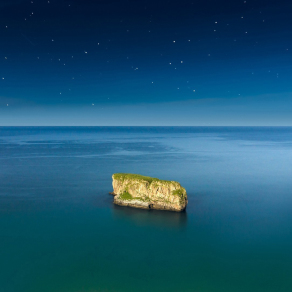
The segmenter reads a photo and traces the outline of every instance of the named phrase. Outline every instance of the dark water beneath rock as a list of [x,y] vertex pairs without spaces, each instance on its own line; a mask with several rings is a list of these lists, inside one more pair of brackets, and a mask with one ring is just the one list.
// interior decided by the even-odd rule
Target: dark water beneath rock
[[[0,292],[7,292],[156,291],[235,292],[258,291],[269,292],[292,291],[292,128],[226,128],[186,127],[171,128],[141,127],[101,128],[97,127],[19,128],[1,127],[0,132]],[[112,191],[111,175],[116,172],[126,172],[143,174],[169,180],[177,180],[187,189],[189,201],[186,213],[176,213],[151,210],[143,210],[114,206],[108,192]]]

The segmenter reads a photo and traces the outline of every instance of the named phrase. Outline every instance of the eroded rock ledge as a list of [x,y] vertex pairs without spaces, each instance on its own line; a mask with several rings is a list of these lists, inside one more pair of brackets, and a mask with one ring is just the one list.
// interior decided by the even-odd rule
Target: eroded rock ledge
[[113,187],[114,203],[118,205],[147,209],[154,209],[174,211],[180,212],[185,210],[187,203],[188,203],[186,190],[177,182],[173,181],[167,181],[136,174],[117,173],[112,175],[113,183]]

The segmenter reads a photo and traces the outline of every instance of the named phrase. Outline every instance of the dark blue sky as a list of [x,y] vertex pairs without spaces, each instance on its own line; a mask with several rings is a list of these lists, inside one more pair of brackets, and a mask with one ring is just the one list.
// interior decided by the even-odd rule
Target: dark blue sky
[[0,125],[292,125],[292,5],[290,1],[254,0],[241,1],[233,0],[176,1],[148,0],[141,1],[133,0],[49,0],[0,0]]

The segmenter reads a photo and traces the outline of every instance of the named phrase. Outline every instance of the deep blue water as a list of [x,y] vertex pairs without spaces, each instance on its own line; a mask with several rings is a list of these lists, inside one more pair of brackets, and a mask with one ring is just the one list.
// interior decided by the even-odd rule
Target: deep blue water
[[[188,127],[0,127],[0,291],[5,292],[158,291],[233,292],[260,291],[267,292],[292,291],[292,128]],[[111,175],[116,172],[137,173],[169,180],[178,180],[187,190],[189,201],[186,213],[176,213],[151,210],[143,210],[114,206],[108,192],[112,191]]]

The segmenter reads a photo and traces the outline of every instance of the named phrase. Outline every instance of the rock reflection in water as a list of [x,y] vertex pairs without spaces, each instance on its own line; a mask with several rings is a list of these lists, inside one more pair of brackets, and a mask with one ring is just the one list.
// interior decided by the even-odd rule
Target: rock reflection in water
[[177,212],[154,210],[147,210],[128,207],[124,207],[116,205],[113,205],[113,216],[119,220],[129,221],[137,225],[146,226],[153,226],[161,228],[172,228],[179,229],[187,227],[187,211],[181,212]]

